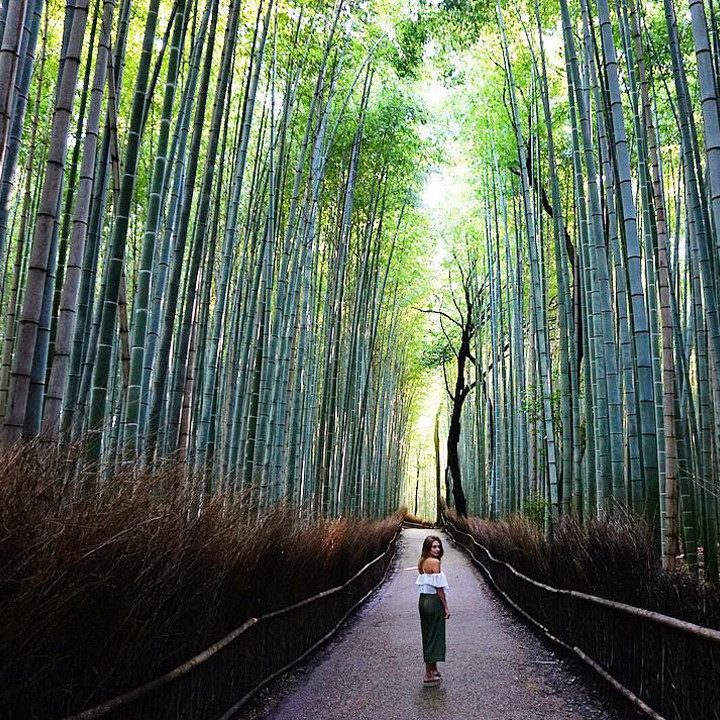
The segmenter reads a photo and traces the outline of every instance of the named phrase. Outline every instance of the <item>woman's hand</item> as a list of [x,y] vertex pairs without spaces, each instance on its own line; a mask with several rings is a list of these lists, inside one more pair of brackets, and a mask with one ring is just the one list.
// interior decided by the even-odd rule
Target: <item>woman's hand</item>
[[445,619],[448,619],[450,616],[449,606],[447,602],[444,588],[437,588],[437,594],[442,604],[444,609]]

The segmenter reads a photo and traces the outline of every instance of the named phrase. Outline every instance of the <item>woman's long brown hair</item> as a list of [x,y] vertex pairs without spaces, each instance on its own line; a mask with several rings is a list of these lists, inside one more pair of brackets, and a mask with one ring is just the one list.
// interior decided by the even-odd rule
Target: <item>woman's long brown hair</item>
[[439,536],[434,535],[430,535],[425,538],[423,544],[420,559],[418,563],[418,570],[420,574],[424,573],[423,566],[424,561],[430,556],[430,551],[433,543],[437,540],[440,544],[440,553],[439,558],[442,558],[444,551],[442,541]]

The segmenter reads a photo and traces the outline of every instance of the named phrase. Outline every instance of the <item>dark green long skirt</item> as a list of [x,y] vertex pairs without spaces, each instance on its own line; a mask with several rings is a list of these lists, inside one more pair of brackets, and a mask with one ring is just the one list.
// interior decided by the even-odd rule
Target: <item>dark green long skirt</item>
[[420,593],[419,598],[419,609],[421,624],[424,662],[429,663],[445,661],[446,646],[445,633],[445,614],[442,602],[437,594]]

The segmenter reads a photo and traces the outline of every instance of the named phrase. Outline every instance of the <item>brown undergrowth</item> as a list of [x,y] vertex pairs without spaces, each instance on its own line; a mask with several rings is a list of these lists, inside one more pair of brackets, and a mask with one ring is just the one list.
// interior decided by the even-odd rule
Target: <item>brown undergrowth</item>
[[401,522],[400,514],[381,521],[350,519],[312,521],[300,518],[298,509],[279,504],[259,518],[247,496],[215,496],[199,510],[193,489],[179,467],[170,465],[151,472],[121,471],[97,484],[95,491],[82,495],[67,479],[68,467],[64,459],[30,447],[0,457],[0,718],[53,717],[52,708],[67,707],[82,709],[168,671],[220,638],[248,618],[274,610],[340,584],[384,550]]
[[522,515],[515,515],[499,521],[476,518],[461,519],[451,510],[446,510],[449,519],[461,529],[471,534],[497,559],[507,562],[520,572],[532,578],[558,588],[571,589],[640,607],[708,627],[720,629],[720,592],[717,587],[701,582],[684,567],[672,573],[663,570],[658,562],[647,526],[642,519],[627,513],[619,513],[607,519],[580,523],[570,518],[564,518],[548,541],[532,522]]
[[404,506],[401,510],[403,517],[404,521],[414,524],[423,526],[429,528],[433,527],[433,523],[428,521],[425,519],[408,511]]

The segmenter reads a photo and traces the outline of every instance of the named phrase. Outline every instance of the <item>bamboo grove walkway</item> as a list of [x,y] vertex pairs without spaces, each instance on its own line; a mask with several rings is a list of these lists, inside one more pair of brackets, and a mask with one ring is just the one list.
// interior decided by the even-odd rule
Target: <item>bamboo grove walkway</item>
[[394,572],[380,592],[347,629],[309,664],[294,688],[263,716],[269,720],[346,720],[407,720],[416,716],[428,720],[617,720],[616,710],[607,709],[554,654],[504,609],[465,555],[446,539],[443,567],[450,584],[449,602],[452,614],[447,626],[448,661],[440,666],[445,678],[440,687],[422,687],[421,676],[423,666],[415,585],[415,565],[426,530],[408,529],[402,533]]

